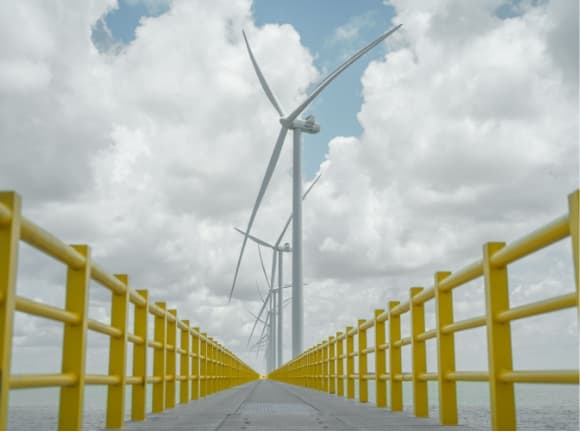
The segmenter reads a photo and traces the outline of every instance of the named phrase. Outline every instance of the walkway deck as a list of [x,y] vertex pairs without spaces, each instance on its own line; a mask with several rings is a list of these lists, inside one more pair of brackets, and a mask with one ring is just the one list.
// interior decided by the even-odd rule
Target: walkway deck
[[259,380],[248,384],[224,391],[186,405],[181,405],[165,413],[149,415],[145,422],[126,423],[125,430],[447,430],[452,428],[439,426],[435,419],[419,419],[404,413],[394,413],[386,409],[378,409],[372,404],[362,404],[320,392],[267,380]]

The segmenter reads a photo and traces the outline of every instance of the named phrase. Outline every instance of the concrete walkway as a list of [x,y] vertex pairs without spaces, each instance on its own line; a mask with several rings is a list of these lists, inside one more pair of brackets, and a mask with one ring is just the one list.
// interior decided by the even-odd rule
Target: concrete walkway
[[185,405],[181,405],[162,414],[150,414],[145,422],[130,422],[126,424],[125,430],[447,430],[452,428],[439,426],[435,419],[422,419],[413,417],[403,413],[394,413],[386,409],[378,409],[372,404],[364,404],[320,392],[267,380],[261,380],[224,391]]

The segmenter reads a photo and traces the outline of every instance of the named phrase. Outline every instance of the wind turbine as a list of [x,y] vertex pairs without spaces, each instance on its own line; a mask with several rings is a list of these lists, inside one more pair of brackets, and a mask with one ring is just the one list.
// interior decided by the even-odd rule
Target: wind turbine
[[316,122],[314,117],[310,115],[302,119],[298,118],[308,106],[336,77],[357,60],[401,27],[401,25],[397,25],[354,54],[324,79],[319,84],[305,100],[292,111],[286,115],[263,75],[253,54],[244,31],[243,34],[244,39],[251,61],[264,92],[280,116],[279,120],[281,127],[268,164],[246,229],[239,256],[229,297],[231,301],[244,251],[253,223],[278,161],[283,144],[288,130],[293,130],[293,242],[292,278],[293,282],[292,323],[292,350],[294,358],[303,351],[303,301],[302,254],[302,209],[301,205],[302,185],[301,160],[301,141],[302,132],[313,134],[319,132],[320,127]]
[[[281,245],[282,240],[293,218],[293,214],[290,214],[274,245],[255,236],[248,234],[249,238],[258,244],[258,248],[261,266],[267,283],[270,287],[272,294],[267,297],[274,306],[270,305],[270,309],[273,309],[273,318],[270,324],[272,333],[276,341],[275,346],[277,347],[275,364],[281,367],[283,354],[283,310],[282,306],[283,300],[283,292],[281,288],[283,284],[283,253],[292,251],[288,243]],[[272,268],[270,278],[267,277],[259,247],[260,245],[272,249]],[[322,177],[321,171],[310,184],[302,196],[304,201],[312,189]],[[274,281],[277,269],[278,267],[278,289],[274,289]],[[237,228],[233,228],[245,237],[245,232]],[[267,301],[262,299],[264,303]]]

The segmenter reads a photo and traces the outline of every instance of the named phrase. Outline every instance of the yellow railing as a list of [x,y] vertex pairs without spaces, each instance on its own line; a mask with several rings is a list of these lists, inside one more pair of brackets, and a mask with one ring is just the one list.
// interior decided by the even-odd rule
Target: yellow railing
[[[107,401],[106,428],[120,428],[124,425],[126,385],[131,385],[131,420],[142,421],[146,419],[147,384],[152,383],[152,401],[153,413],[175,406],[176,386],[179,382],[179,403],[185,403],[258,378],[258,374],[218,342],[200,331],[199,327],[191,327],[189,320],[177,320],[177,310],[167,310],[164,302],[150,302],[147,290],[132,290],[127,275],[111,275],[91,261],[90,250],[87,245],[67,245],[22,216],[19,196],[12,192],[0,192],[0,429],[6,429],[10,389],[60,386],[59,429],[78,429],[82,428],[84,387],[88,385],[107,385]],[[61,374],[11,375],[13,320],[15,310],[64,323]],[[16,288],[17,263],[20,239],[67,266],[66,304],[64,309],[48,305],[18,296]],[[110,336],[108,375],[90,375],[85,372],[87,330]],[[89,283],[91,279],[112,292],[111,319],[110,325],[88,318]],[[153,376],[147,376],[147,348],[153,348]],[[133,344],[132,372],[126,371],[128,342]],[[148,315],[154,316],[154,335],[148,335]],[[128,317],[133,312],[134,329],[132,334],[128,326]],[[176,356],[180,356],[180,371],[176,370]],[[176,339],[178,328],[180,332],[180,340]]]
[[[514,371],[512,365],[511,321],[566,308],[578,307],[579,285],[579,206],[580,192],[576,191],[569,196],[569,213],[513,243],[488,243],[484,245],[482,259],[456,272],[436,272],[433,288],[411,288],[408,301],[389,301],[387,310],[375,310],[373,319],[359,320],[356,327],[348,327],[309,349],[268,376],[273,379],[344,396],[344,385],[346,380],[346,398],[355,398],[355,380],[358,380],[360,402],[368,402],[368,380],[376,381],[376,406],[387,407],[387,381],[389,384],[390,408],[395,412],[403,409],[403,380],[412,382],[414,414],[419,417],[428,417],[427,381],[438,381],[440,423],[444,425],[457,425],[457,404],[456,381],[489,381],[491,421],[493,429],[516,429],[514,383],[556,383],[579,384],[579,370],[566,370]],[[509,308],[507,265],[566,237],[571,238],[576,291],[531,304]],[[457,371],[455,365],[454,333],[461,331],[484,326],[487,331],[488,371]],[[487,311],[485,315],[454,322],[452,290],[483,275]],[[427,372],[426,349],[425,342],[430,339],[436,339],[438,371]],[[431,300],[435,302],[436,324],[435,329],[425,330],[424,304]],[[411,345],[411,372],[402,372],[401,347]],[[400,320],[404,313],[410,313],[410,335],[402,338]],[[375,374],[367,373],[367,356],[375,352]],[[367,345],[366,334],[370,327],[375,327],[375,344]],[[355,357],[358,357],[358,371],[355,373]],[[355,335],[359,344],[355,350],[354,342]],[[390,369],[386,368],[387,352]]]

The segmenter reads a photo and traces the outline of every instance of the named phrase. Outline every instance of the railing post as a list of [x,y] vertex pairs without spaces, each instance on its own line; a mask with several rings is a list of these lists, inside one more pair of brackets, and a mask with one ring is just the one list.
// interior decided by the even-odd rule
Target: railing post
[[512,370],[512,351],[510,323],[499,323],[494,318],[500,313],[509,309],[509,296],[507,267],[494,267],[491,263],[491,257],[505,246],[505,243],[486,243],[483,249],[483,260],[485,285],[487,321],[488,356],[491,413],[492,429],[497,430],[516,430],[516,421],[514,387],[513,382],[502,382],[500,376],[501,372]]
[[319,391],[323,390],[323,380],[322,376],[323,372],[322,367],[322,357],[321,344],[319,343],[316,348],[316,387]]
[[368,381],[366,377],[367,373],[367,357],[366,350],[367,346],[366,329],[362,329],[363,324],[367,321],[363,319],[358,319],[358,367],[359,389],[359,400],[362,404],[368,402]]
[[113,293],[112,297],[111,320],[111,325],[122,332],[122,336],[118,338],[110,337],[109,362],[109,375],[118,377],[120,382],[108,385],[107,408],[107,413],[106,428],[122,428],[124,424],[124,417],[126,374],[126,357],[128,334],[127,328],[129,288],[128,275],[114,275],[124,284],[124,292],[120,294]]
[[402,380],[398,379],[402,373],[401,356],[401,346],[394,346],[401,339],[400,320],[400,316],[392,313],[392,310],[401,303],[397,301],[390,301],[388,305],[389,309],[388,319],[389,323],[389,358],[390,370],[389,379],[390,377],[391,407],[391,411],[400,411],[403,409],[402,386]]
[[346,361],[347,365],[347,399],[354,399],[355,392],[354,379],[354,335],[350,334],[354,327],[350,326],[346,326],[346,341],[347,357]]
[[59,417],[59,430],[66,430],[82,429],[84,391],[86,347],[87,324],[90,271],[90,248],[85,245],[71,245],[75,250],[85,257],[85,264],[79,269],[68,268],[67,273],[66,302],[65,310],[78,314],[79,322],[74,324],[64,323],[64,330],[62,356],[62,373],[76,376],[77,380],[74,386],[60,388]]
[[452,273],[448,272],[437,272],[435,275],[435,282],[434,286],[436,305],[436,325],[437,341],[438,361],[439,407],[440,423],[444,425],[453,425],[457,424],[457,407],[456,382],[451,380],[447,379],[447,374],[455,371],[455,359],[454,338],[454,334],[444,334],[441,329],[447,325],[453,323],[453,308],[452,291],[442,292],[439,287],[439,283]]
[[329,367],[328,363],[329,351],[329,346],[325,341],[321,344],[322,378],[322,386],[321,390],[328,393],[329,389]]
[[342,359],[343,353],[343,343],[342,338],[343,332],[336,332],[336,358],[337,390],[337,396],[344,397],[344,376],[343,378],[344,373],[343,358]]
[[336,378],[335,369],[335,365],[336,351],[335,346],[336,344],[334,336],[330,336],[328,340],[329,352],[328,360],[329,378],[329,393],[334,395],[336,390],[335,387]]
[[162,309],[163,313],[161,317],[155,315],[154,324],[154,341],[162,346],[154,348],[153,374],[156,377],[153,386],[153,392],[152,411],[155,413],[162,412],[165,408],[165,389],[166,377],[165,362],[166,340],[166,325],[167,321],[166,310],[166,303],[162,302],[156,302],[155,304],[158,308]]
[[375,330],[375,364],[376,402],[376,406],[380,408],[387,406],[386,390],[386,380],[381,377],[386,374],[386,354],[384,350],[380,348],[386,342],[385,333],[385,322],[377,320],[379,316],[385,312],[381,309],[374,310]]
[[572,255],[574,266],[576,291],[577,295],[577,302],[578,318],[580,318],[580,259],[579,255],[580,209],[580,191],[578,190],[568,196],[569,208],[569,228],[572,245]]
[[418,340],[417,336],[425,331],[424,304],[414,304],[413,299],[418,294],[424,289],[419,287],[410,288],[410,295],[409,300],[411,319],[411,339],[412,361],[412,376],[413,396],[414,414],[418,417],[428,417],[428,385],[427,381],[420,378],[422,374],[426,374],[426,352],[425,341]]
[[15,305],[17,268],[20,235],[21,203],[19,195],[13,192],[0,192],[0,204],[7,208],[11,215],[9,221],[0,222],[0,430],[6,430],[7,425],[10,385],[9,385],[11,366],[12,348],[13,320]]
[[143,344],[134,344],[133,349],[133,375],[142,377],[143,381],[142,383],[132,385],[132,394],[131,401],[132,405],[131,416],[132,421],[144,421],[146,418],[146,407],[147,399],[146,395],[147,389],[147,351],[148,329],[148,290],[138,290],[137,292],[145,301],[145,305],[141,306],[135,305],[134,310],[134,331],[135,335],[143,340]]
[[199,399],[200,395],[200,337],[199,339],[200,332],[200,328],[194,326],[192,336],[192,369],[191,373],[193,378],[191,384],[191,399],[195,400]]
[[185,404],[189,402],[189,396],[190,364],[191,351],[190,346],[190,324],[189,320],[183,320],[183,323],[186,327],[186,329],[181,328],[180,331],[181,338],[180,345],[181,350],[180,361],[180,373],[181,377],[180,384],[180,403]]
[[207,385],[208,381],[207,377],[208,371],[208,361],[207,357],[208,353],[208,346],[207,335],[206,333],[202,333],[200,338],[201,346],[200,372],[200,397],[206,397],[208,393],[207,392]]
[[165,394],[165,404],[166,408],[175,408],[175,394],[176,372],[176,341],[177,315],[177,309],[171,309],[167,312],[174,317],[167,320],[167,340],[166,363],[166,372],[167,378]]

